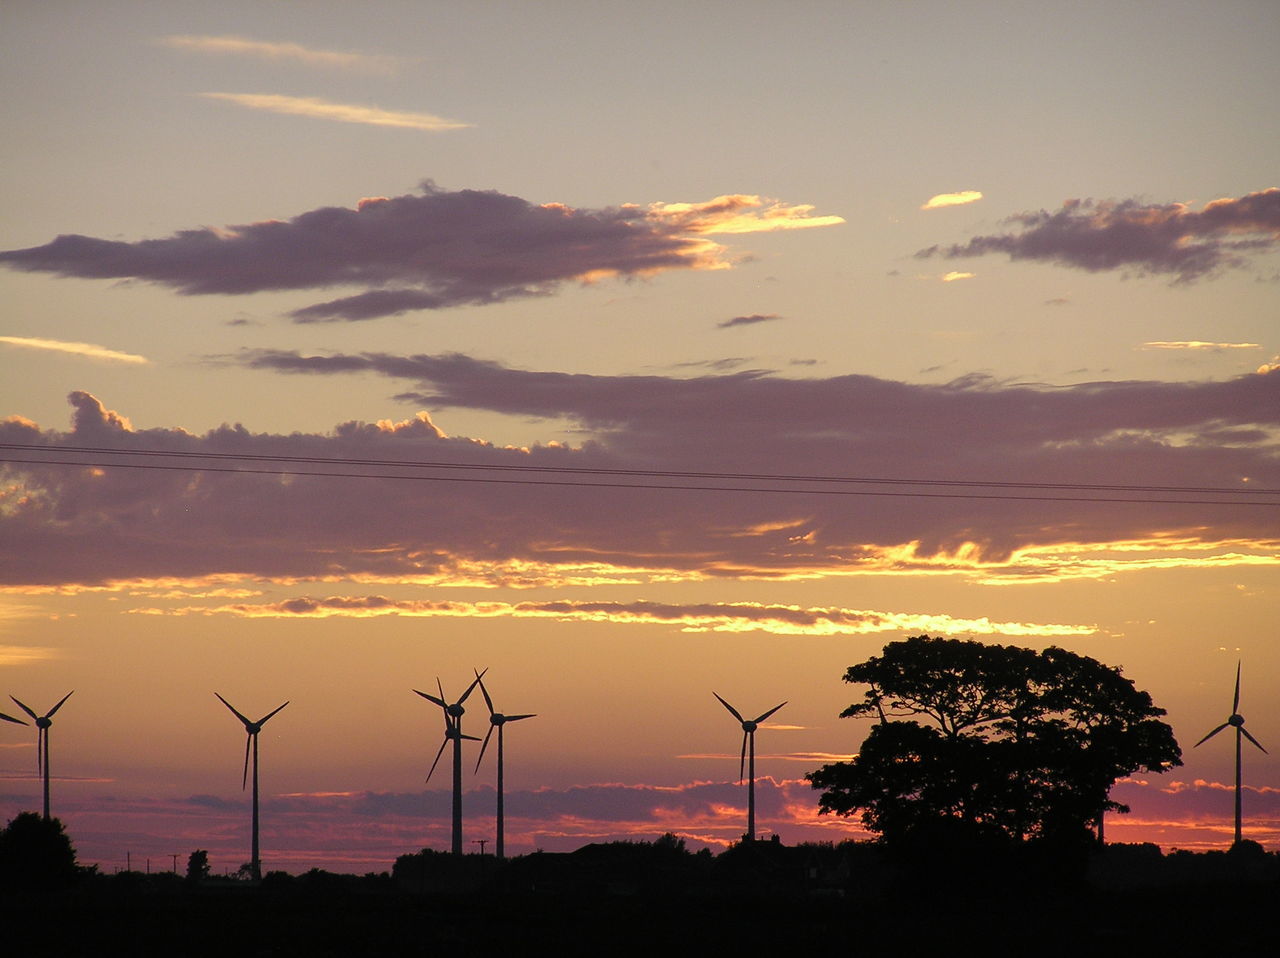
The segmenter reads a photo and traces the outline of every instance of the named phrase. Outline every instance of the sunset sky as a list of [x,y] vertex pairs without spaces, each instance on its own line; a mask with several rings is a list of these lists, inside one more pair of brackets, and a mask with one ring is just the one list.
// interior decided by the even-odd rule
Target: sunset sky
[[[763,2],[46,2],[15,0],[0,8],[0,551],[0,711],[17,716],[12,694],[42,714],[73,688],[51,729],[52,804],[86,863],[166,867],[205,847],[218,873],[248,860],[249,805],[240,785],[245,733],[214,692],[254,719],[290,701],[261,733],[264,869],[385,870],[401,852],[449,847],[448,761],[424,784],[443,729],[440,711],[411,690],[460,694],[480,668],[499,711],[538,714],[506,731],[508,853],[673,832],[719,850],[746,827],[737,726],[712,691],[751,717],[787,700],[758,733],[758,827],[789,842],[862,836],[854,822],[820,817],[803,773],[854,753],[869,726],[836,717],[861,691],[840,682],[846,667],[916,633],[1074,650],[1120,668],[1169,712],[1186,764],[1115,788],[1133,813],[1108,819],[1108,838],[1202,850],[1231,842],[1233,751],[1228,735],[1191,747],[1228,716],[1237,661],[1243,661],[1241,713],[1269,756],[1246,745],[1246,836],[1280,848],[1280,57],[1280,7],[1271,0],[1108,2]],[[0,822],[40,805],[34,730],[0,723]],[[493,763],[467,742],[465,841],[493,840]],[[481,736],[488,726],[479,694],[468,700],[462,731]]]

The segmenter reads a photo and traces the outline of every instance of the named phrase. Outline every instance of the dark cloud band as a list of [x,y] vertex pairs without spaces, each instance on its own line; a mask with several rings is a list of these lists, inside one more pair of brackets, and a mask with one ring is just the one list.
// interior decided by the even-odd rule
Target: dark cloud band
[[1280,188],[1272,188],[1240,197],[1215,200],[1197,212],[1180,203],[1150,205],[1131,199],[1120,201],[1069,200],[1058,210],[1017,213],[1005,221],[1018,227],[1018,232],[977,236],[962,244],[929,247],[914,254],[919,258],[941,257],[951,259],[1005,252],[1013,260],[1041,261],[1093,272],[1126,269],[1144,273],[1172,275],[1176,282],[1188,283],[1246,263],[1248,255],[1280,249]]

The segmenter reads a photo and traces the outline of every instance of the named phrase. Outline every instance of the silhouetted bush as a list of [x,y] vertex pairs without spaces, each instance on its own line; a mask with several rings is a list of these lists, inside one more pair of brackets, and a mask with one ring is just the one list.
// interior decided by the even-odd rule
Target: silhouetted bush
[[58,818],[45,819],[33,812],[22,812],[10,821],[0,833],[0,889],[38,891],[65,886],[75,881],[77,874],[75,851]]

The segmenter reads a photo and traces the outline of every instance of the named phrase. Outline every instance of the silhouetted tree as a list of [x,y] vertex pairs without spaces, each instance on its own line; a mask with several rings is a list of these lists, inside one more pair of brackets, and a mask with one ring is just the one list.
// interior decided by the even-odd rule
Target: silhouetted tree
[[849,706],[840,717],[878,717],[854,760],[827,765],[806,776],[814,788],[821,789],[820,812],[850,815],[860,812],[863,824],[891,844],[966,847],[976,843],[1032,838],[1069,841],[1081,838],[1105,810],[1129,811],[1107,795],[1116,779],[1139,770],[1158,772],[1182,763],[1171,728],[1157,718],[1165,713],[1116,668],[1052,646],[1044,651],[920,636],[887,645],[881,655],[848,669],[843,680],[869,686],[861,702]]
[[34,890],[43,890],[68,884],[75,879],[77,872],[75,852],[60,820],[56,817],[46,819],[34,812],[22,812],[10,821],[0,833],[0,888]]
[[191,882],[199,882],[209,878],[210,868],[207,850],[194,850],[189,856],[186,873],[187,880]]

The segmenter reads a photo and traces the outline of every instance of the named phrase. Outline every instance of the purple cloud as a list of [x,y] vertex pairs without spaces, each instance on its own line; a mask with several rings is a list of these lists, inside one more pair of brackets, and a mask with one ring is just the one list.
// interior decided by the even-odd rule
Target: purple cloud
[[755,314],[738,316],[717,323],[717,328],[728,328],[736,326],[750,325],[765,322],[774,321],[782,318],[777,314],[771,314]]
[[1176,283],[1187,283],[1214,275],[1223,269],[1244,266],[1246,255],[1280,249],[1280,188],[1272,188],[1240,197],[1215,200],[1196,212],[1183,203],[1144,204],[1136,200],[1067,200],[1059,210],[1017,213],[1005,221],[1018,227],[1019,232],[977,236],[962,244],[929,247],[916,252],[916,258],[942,257],[952,259],[1004,252],[1013,260],[1041,261],[1094,272],[1129,268],[1141,274],[1173,274]]
[[[541,570],[566,568],[586,585],[620,570],[666,570],[702,577],[842,574],[863,569],[951,568],[970,572],[1009,562],[1008,576],[1081,574],[1104,567],[1054,552],[1021,569],[1016,557],[1027,549],[1172,537],[1192,543],[1237,542],[1236,554],[1280,540],[1280,509],[1231,505],[1209,491],[1144,497],[1204,500],[1207,504],[1080,502],[1071,499],[1133,497],[1131,493],[931,486],[922,489],[893,479],[1250,489],[1280,489],[1280,369],[1221,382],[1095,382],[1066,387],[1000,384],[976,376],[943,385],[907,384],[858,375],[796,381],[758,371],[690,377],[577,375],[516,370],[464,356],[349,355],[309,357],[287,352],[255,352],[243,361],[256,368],[323,376],[366,370],[413,383],[412,399],[436,410],[457,407],[574,421],[591,439],[580,446],[537,445],[517,450],[444,434],[424,412],[400,422],[343,423],[328,434],[269,435],[229,426],[196,436],[180,429],[138,429],[86,393],[73,393],[74,429],[45,432],[19,416],[0,422],[0,442],[38,446],[47,452],[0,450],[6,499],[0,513],[0,584],[92,583],[163,576],[352,577],[409,581],[465,580],[483,566],[497,580],[548,585]],[[77,459],[65,447],[170,452],[147,463],[192,466],[202,473],[111,467],[111,455],[80,457],[84,467],[42,466],[15,459]],[[379,461],[374,467],[318,462],[314,472],[369,472],[381,478],[276,475],[245,470],[307,467],[208,459],[215,454]],[[795,473],[883,479],[868,483],[785,483],[748,477]],[[387,464],[394,461],[451,463],[428,473]],[[811,495],[753,491],[783,486],[813,490]],[[709,472],[738,474],[732,481],[697,476]],[[687,474],[655,477],[626,473],[636,470]],[[1178,562],[1195,562],[1196,549],[1182,549]]]
[[579,210],[555,203],[539,205],[494,191],[444,191],[427,182],[420,194],[362,199],[355,209],[330,207],[309,211],[286,221],[266,221],[220,229],[184,230],[166,238],[127,242],[64,234],[44,246],[0,252],[0,263],[21,270],[84,278],[134,278],[167,286],[185,295],[233,294],[359,286],[363,292],[302,307],[289,314],[297,321],[363,320],[415,310],[494,303],[518,297],[546,295],[563,282],[613,276],[649,275],[671,269],[725,268],[721,246],[705,238],[709,235],[835,225],[840,217],[813,217],[808,206],[788,206],[749,195],[722,196],[701,204],[658,204]]

